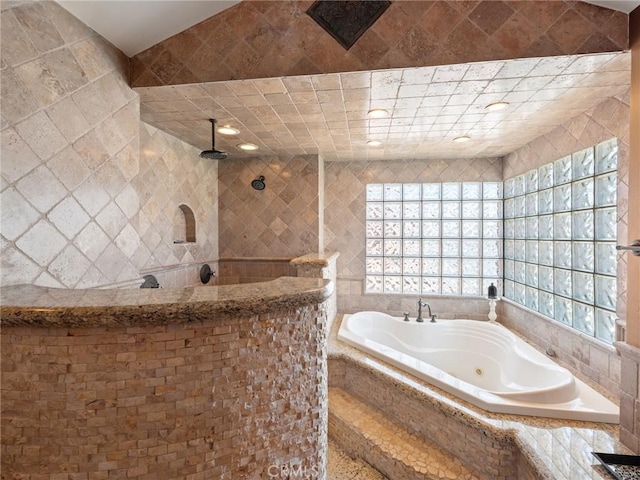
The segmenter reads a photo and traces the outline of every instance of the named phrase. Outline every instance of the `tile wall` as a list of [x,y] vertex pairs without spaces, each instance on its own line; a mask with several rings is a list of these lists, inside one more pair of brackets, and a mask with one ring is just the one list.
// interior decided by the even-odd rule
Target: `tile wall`
[[[139,123],[139,96],[128,87],[128,58],[54,2],[3,3],[1,36],[2,62],[2,180],[0,201],[2,208],[2,284],[28,283],[69,288],[77,288],[119,283],[140,277],[140,269],[217,257],[217,165],[200,160],[196,149],[147,125]],[[179,207],[185,203],[196,213],[197,244],[174,245],[174,226],[181,222]]]
[[[316,155],[299,155],[291,157],[255,157],[248,159],[236,159],[219,162],[219,250],[221,258],[252,257],[292,258],[318,251],[320,239],[319,213],[321,209],[319,190],[320,172],[323,160]],[[259,176],[265,176],[266,189],[260,191],[253,189],[250,182]]]
[[136,55],[132,62],[132,85],[138,87],[157,85],[173,85],[198,82],[382,69],[389,68],[453,64],[465,62],[594,52],[617,51],[628,48],[627,15],[582,2],[550,1],[532,1],[520,2],[487,0],[478,2],[444,1],[395,1],[348,52],[305,13],[313,2],[309,0],[288,0],[284,1],[244,1]]
[[[406,183],[472,181],[502,181],[502,163],[501,159],[491,158],[487,159],[440,159],[417,161],[327,162],[325,170],[325,196],[326,200],[324,233],[326,250],[339,252],[337,277],[338,281],[338,310],[343,313],[365,310],[380,310],[400,315],[403,311],[415,312],[417,300],[416,296],[388,295],[364,295],[365,263],[365,189],[367,184],[389,182]],[[456,318],[462,316],[481,319],[486,319],[489,304],[483,300],[467,300],[462,303],[458,297],[433,297],[428,300],[441,318]]]

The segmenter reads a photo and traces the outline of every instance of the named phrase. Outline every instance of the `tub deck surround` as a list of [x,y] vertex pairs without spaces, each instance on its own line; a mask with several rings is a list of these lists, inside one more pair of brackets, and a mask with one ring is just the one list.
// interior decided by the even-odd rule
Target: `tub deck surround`
[[128,289],[106,290],[101,289],[71,290],[25,285],[4,287],[0,293],[1,326],[90,327],[162,325],[229,316],[250,316],[284,308],[294,308],[304,305],[323,303],[330,296],[335,286],[329,280],[309,278],[282,277],[272,281],[250,284],[159,289]]
[[[339,387],[383,412],[403,425],[412,433],[419,433],[437,442],[460,459],[465,459],[467,466],[488,464],[487,478],[537,478],[547,480],[592,479],[610,479],[590,452],[594,451],[625,454],[631,453],[619,440],[619,427],[613,424],[553,419],[549,418],[491,413],[477,407],[338,340],[337,335],[342,319],[339,315],[334,323],[329,339],[329,351],[330,387]],[[532,476],[519,475],[521,471],[531,472]],[[503,455],[502,465],[498,458]]]

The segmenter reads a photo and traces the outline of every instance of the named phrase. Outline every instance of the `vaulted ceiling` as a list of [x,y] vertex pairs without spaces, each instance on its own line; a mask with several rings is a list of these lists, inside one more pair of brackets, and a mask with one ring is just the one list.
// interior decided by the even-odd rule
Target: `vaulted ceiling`
[[[203,150],[211,147],[211,117],[240,131],[235,137],[216,134],[216,147],[230,152],[230,158],[252,155],[286,155],[316,153],[331,161],[343,160],[489,156],[501,156],[516,149],[559,124],[597,105],[606,97],[624,94],[629,86],[630,58],[626,51],[626,15],[606,9],[567,2],[393,2],[392,6],[348,52],[304,14],[311,1],[300,0],[285,2],[178,2],[181,9],[160,16],[182,18],[198,4],[205,21],[192,16],[193,26],[176,33],[150,17],[132,37],[138,41],[155,42],[143,36],[155,28],[158,38],[168,31],[170,36],[132,57],[132,84],[141,96],[141,119]],[[177,2],[60,2],[99,5],[111,12],[138,9],[130,18],[145,18],[144,10],[151,5],[175,8]],[[640,2],[592,2],[629,11]],[[388,112],[383,118],[368,118],[367,111],[381,107]],[[507,102],[509,107],[499,112],[485,109],[494,102]],[[255,144],[259,149],[251,154],[239,149],[239,143]],[[128,46],[127,54],[137,53],[144,43]],[[471,137],[465,144],[452,141],[459,136]],[[381,142],[381,146],[369,146],[371,139]],[[223,10],[210,17],[213,7]],[[131,31],[137,27],[125,27],[120,30]]]

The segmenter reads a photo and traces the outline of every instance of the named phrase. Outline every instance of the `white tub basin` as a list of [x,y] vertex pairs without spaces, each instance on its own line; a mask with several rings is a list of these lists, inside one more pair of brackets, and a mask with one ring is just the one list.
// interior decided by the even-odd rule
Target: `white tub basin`
[[619,407],[576,378],[566,369],[560,366],[499,324],[469,320],[439,320],[435,323],[407,322],[380,312],[361,312],[344,316],[338,335],[339,339],[471,403],[492,412],[614,423],[619,423]]

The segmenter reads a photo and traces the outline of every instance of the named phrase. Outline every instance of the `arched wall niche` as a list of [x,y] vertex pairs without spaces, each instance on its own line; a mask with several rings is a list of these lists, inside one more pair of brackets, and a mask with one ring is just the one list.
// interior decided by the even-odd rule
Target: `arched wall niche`
[[185,204],[181,204],[178,210],[174,216],[174,243],[196,243],[196,223],[194,214],[191,208]]

